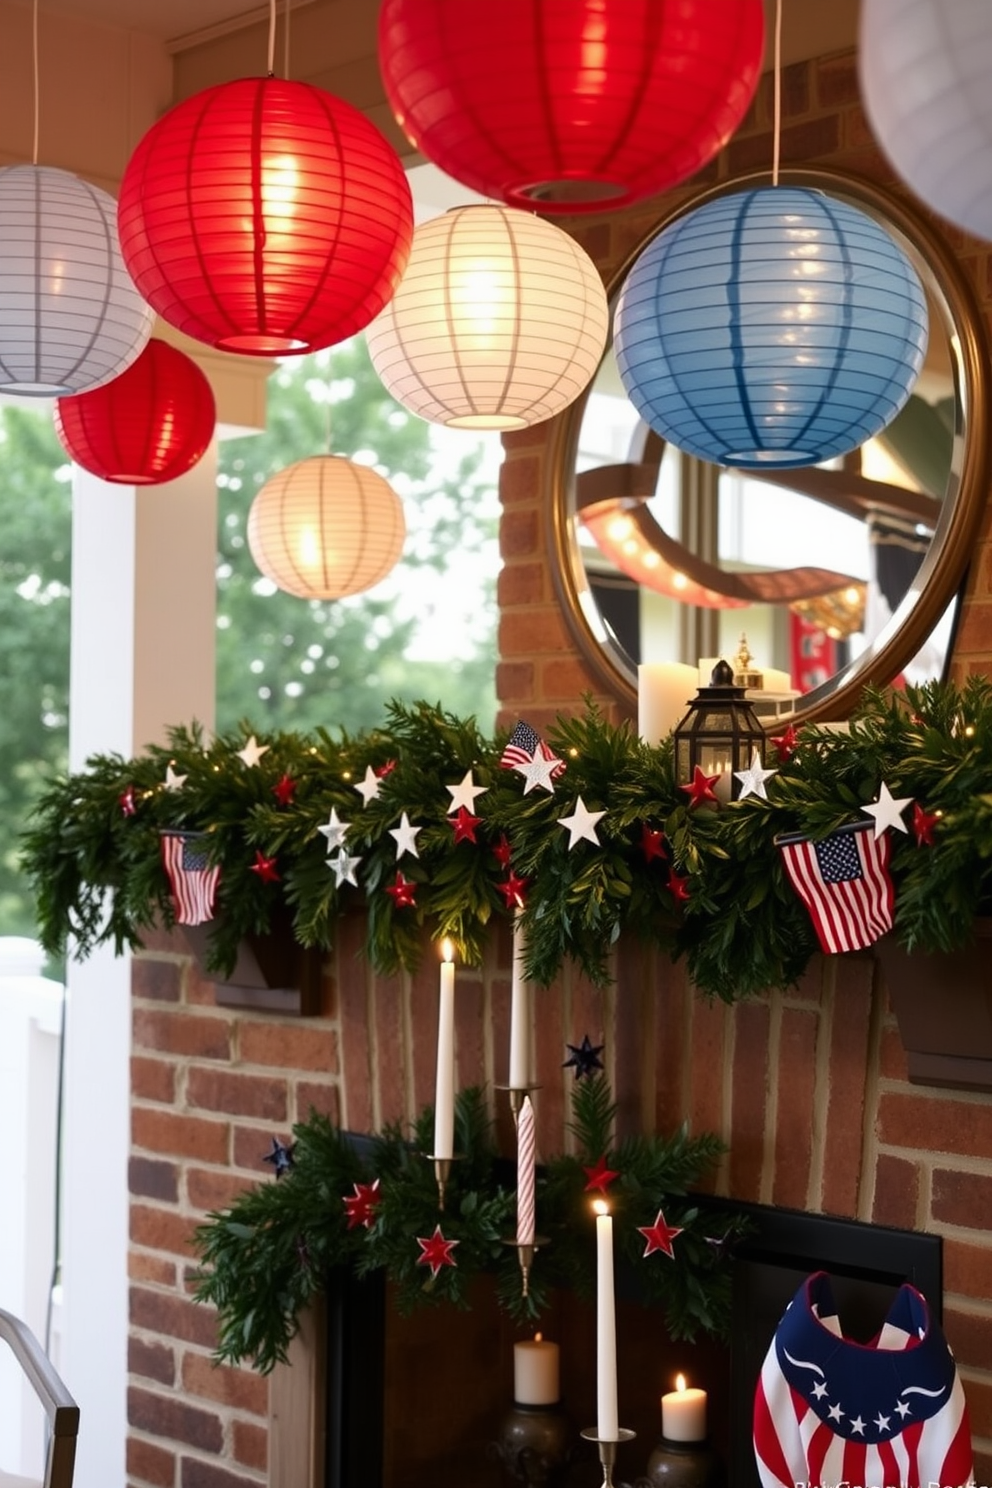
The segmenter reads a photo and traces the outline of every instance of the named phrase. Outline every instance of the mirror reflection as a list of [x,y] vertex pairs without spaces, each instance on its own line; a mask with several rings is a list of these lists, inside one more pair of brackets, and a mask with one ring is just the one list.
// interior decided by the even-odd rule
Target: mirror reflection
[[[886,216],[886,223],[912,257],[927,288],[930,334],[926,363],[907,404],[887,429],[852,454],[821,466],[760,472],[723,469],[678,452],[641,421],[623,387],[609,350],[585,401],[572,415],[562,490],[565,569],[572,574],[575,614],[598,661],[614,672],[621,693],[635,687],[637,664],[679,661],[700,669],[705,682],[715,658],[724,656],[747,681],[765,721],[822,709],[841,686],[865,681],[918,682],[943,674],[949,651],[961,561],[952,576],[944,551],[951,536],[976,518],[984,494],[984,464],[974,412],[981,376],[969,353],[977,333],[966,292],[922,238]],[[858,202],[880,214],[878,192]],[[924,592],[928,602],[909,624]]]

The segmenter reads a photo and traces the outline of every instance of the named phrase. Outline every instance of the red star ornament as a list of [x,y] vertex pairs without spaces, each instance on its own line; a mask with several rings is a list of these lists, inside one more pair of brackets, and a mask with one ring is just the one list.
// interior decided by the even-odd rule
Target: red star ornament
[[665,839],[663,831],[651,827],[646,823],[642,823],[642,829],[640,846],[645,859],[649,863],[656,858],[664,860],[668,857],[664,845]]
[[667,888],[677,903],[683,903],[688,901],[690,897],[687,877],[678,874],[672,866],[669,871],[667,883]]
[[455,845],[464,840],[476,844],[476,829],[482,821],[481,817],[474,815],[463,806],[458,809],[455,816],[447,818],[452,825]]
[[585,1185],[585,1192],[598,1191],[605,1193],[609,1184],[619,1177],[619,1172],[608,1168],[605,1153],[593,1167],[583,1166],[588,1180]]
[[451,1252],[460,1242],[456,1240],[448,1240],[443,1236],[440,1225],[436,1225],[432,1236],[426,1239],[417,1236],[417,1244],[421,1247],[422,1253],[417,1259],[417,1265],[426,1265],[430,1268],[434,1280],[443,1266],[457,1266]]
[[133,785],[128,785],[124,791],[118,796],[118,803],[124,816],[129,817],[133,816],[137,810],[135,790]]
[[344,1195],[342,1200],[347,1216],[347,1230],[360,1226],[370,1229],[375,1217],[375,1211],[381,1202],[380,1181],[377,1177],[372,1184],[353,1183],[354,1195]]
[[787,762],[795,752],[798,744],[798,730],[790,724],[781,736],[772,736],[770,742],[775,746],[780,762]]
[[524,908],[526,900],[526,890],[529,880],[514,874],[511,869],[506,880],[497,884],[497,888],[503,896],[508,910]]
[[280,876],[276,869],[277,857],[268,857],[260,850],[255,851],[255,862],[250,866],[250,870],[258,875],[259,879],[264,883],[276,882],[280,881]]
[[499,866],[504,869],[508,869],[511,857],[511,849],[509,841],[505,833],[501,833],[499,838],[496,843],[492,845],[492,852]]
[[941,818],[939,813],[928,813],[918,802],[914,802],[911,823],[913,832],[918,846],[933,846],[933,836],[935,828]]
[[673,1227],[668,1225],[664,1217],[663,1211],[659,1209],[654,1225],[647,1227],[638,1227],[638,1232],[645,1236],[647,1242],[643,1256],[646,1258],[656,1251],[665,1253],[668,1257],[674,1259],[673,1242],[676,1237],[683,1232],[682,1227]]
[[395,881],[392,885],[386,885],[385,892],[393,898],[396,908],[415,907],[416,903],[415,895],[416,891],[416,883],[406,879],[401,871],[397,870]]
[[285,772],[280,779],[272,788],[272,792],[276,798],[279,805],[285,807],[292,804],[297,787],[297,782]]
[[713,786],[721,779],[719,775],[710,776],[704,773],[698,764],[694,768],[693,780],[689,783],[681,785],[680,789],[690,795],[690,807],[695,807],[705,803],[719,804]]

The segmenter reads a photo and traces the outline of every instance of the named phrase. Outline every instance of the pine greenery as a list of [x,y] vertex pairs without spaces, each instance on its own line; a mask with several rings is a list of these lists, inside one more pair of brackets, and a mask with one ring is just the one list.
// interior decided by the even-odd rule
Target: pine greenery
[[[992,684],[974,676],[960,689],[937,683],[892,696],[869,690],[848,734],[803,726],[797,748],[767,783],[767,800],[754,795],[718,809],[693,806],[674,778],[671,740],[649,748],[625,725],[614,727],[591,705],[580,716],[560,718],[546,741],[567,766],[553,792],[525,789],[519,773],[499,766],[506,735],[488,740],[475,725],[425,703],[390,707],[383,728],[359,735],[272,733],[257,736],[268,749],[253,769],[236,757],[252,731],[248,723],[208,742],[196,727],[175,729],[168,744],[136,757],[96,756],[84,771],[49,785],[22,840],[22,864],[37,896],[41,938],[49,954],[85,954],[102,941],[133,948],[153,923],[173,924],[173,908],[159,852],[162,828],[206,831],[213,860],[222,865],[217,915],[211,926],[211,970],[228,972],[244,934],[268,930],[276,910],[287,905],[300,943],[330,947],[339,915],[358,905],[367,910],[369,960],[384,973],[415,966],[428,938],[452,937],[460,960],[479,963],[494,919],[514,913],[507,874],[523,879],[529,975],[547,985],[571,958],[598,984],[609,979],[612,946],[625,933],[685,960],[696,987],[727,1001],[796,982],[818,947],[810,920],[787,881],[774,839],[781,832],[804,832],[818,838],[862,815],[885,781],[894,797],[910,797],[937,820],[931,845],[893,832],[892,874],[896,889],[896,934],[909,949],[948,950],[965,944],[992,894]],[[358,886],[336,883],[320,831],[333,807],[349,826],[347,850],[359,859]],[[475,839],[455,840],[449,791],[469,771],[486,792],[475,801]],[[569,833],[559,824],[581,797],[588,811],[601,811],[597,845],[582,839],[569,851]],[[397,860],[393,830],[404,811],[419,830],[416,855]],[[399,906],[386,891],[399,867],[414,886],[415,905]],[[379,795],[365,807],[355,788],[369,767],[383,773]],[[252,869],[256,850],[275,858],[280,881],[266,884]],[[646,854],[644,831],[664,832],[665,858]],[[286,775],[296,784],[292,801],[281,806],[273,788]],[[186,781],[174,791],[164,785],[168,765]],[[670,887],[673,873],[689,893],[684,902]],[[135,814],[124,813],[122,796],[133,790]]]
[[[195,1297],[217,1307],[219,1361],[248,1361],[265,1374],[284,1358],[301,1313],[335,1267],[351,1267],[359,1277],[381,1269],[394,1285],[399,1308],[446,1303],[464,1307],[471,1278],[485,1271],[496,1275],[499,1301],[518,1320],[539,1320],[551,1287],[567,1285],[588,1296],[594,1287],[595,1250],[585,1169],[604,1157],[619,1174],[609,1191],[619,1250],[637,1264],[644,1296],[661,1305],[672,1338],[691,1338],[700,1330],[723,1333],[728,1323],[730,1275],[725,1244],[742,1230],[732,1211],[704,1217],[686,1192],[708,1174],[724,1149],[714,1136],[691,1138],[683,1128],[671,1138],[631,1138],[616,1146],[612,1140],[615,1111],[604,1077],[575,1081],[572,1119],[580,1153],[553,1159],[538,1176],[537,1190],[538,1232],[546,1241],[537,1252],[525,1298],[515,1248],[504,1242],[514,1235],[516,1203],[513,1174],[498,1163],[483,1094],[478,1088],[460,1092],[456,1105],[456,1160],[440,1214],[433,1164],[422,1155],[431,1145],[433,1112],[426,1109],[408,1134],[393,1124],[377,1136],[366,1156],[323,1116],[315,1114],[293,1129],[293,1165],[285,1176],[244,1192],[225,1210],[212,1213],[196,1234],[200,1261]],[[684,1227],[674,1243],[674,1259],[656,1255],[640,1261],[645,1244],[636,1227],[651,1224],[662,1205],[669,1223]],[[439,1222],[445,1239],[457,1241],[453,1266],[442,1266],[435,1277],[419,1260],[418,1237],[430,1237]],[[381,1196],[370,1226],[348,1226],[344,1198],[378,1178]]]

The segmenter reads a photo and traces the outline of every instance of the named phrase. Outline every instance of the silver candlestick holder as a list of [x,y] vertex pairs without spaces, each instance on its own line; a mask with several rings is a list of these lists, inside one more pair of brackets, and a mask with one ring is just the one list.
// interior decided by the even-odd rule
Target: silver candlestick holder
[[581,1438],[597,1443],[599,1458],[603,1471],[603,1488],[614,1488],[613,1472],[615,1465],[618,1446],[633,1440],[637,1434],[634,1430],[619,1427],[617,1438],[603,1438],[599,1436],[598,1428],[591,1427],[581,1430]]

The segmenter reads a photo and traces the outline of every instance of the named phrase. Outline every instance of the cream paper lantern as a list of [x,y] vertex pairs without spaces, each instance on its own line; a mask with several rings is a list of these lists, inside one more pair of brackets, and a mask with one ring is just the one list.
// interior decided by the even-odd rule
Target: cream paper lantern
[[871,128],[895,170],[923,202],[960,227],[992,240],[992,35],[992,3],[988,0],[862,0],[859,57],[862,96]]
[[397,293],[365,333],[372,363],[384,386],[405,408],[429,421],[460,429],[513,430],[544,421],[568,406],[586,387],[600,363],[608,331],[609,314],[605,291],[592,260],[566,232],[527,212],[496,204],[459,207],[415,229],[410,259]]
[[307,458],[290,466],[269,479],[259,491],[250,508],[247,529],[249,548],[257,567],[281,590],[301,598],[334,599],[365,591],[380,582],[399,561],[407,532],[401,500],[377,472],[339,456],[324,455]]

